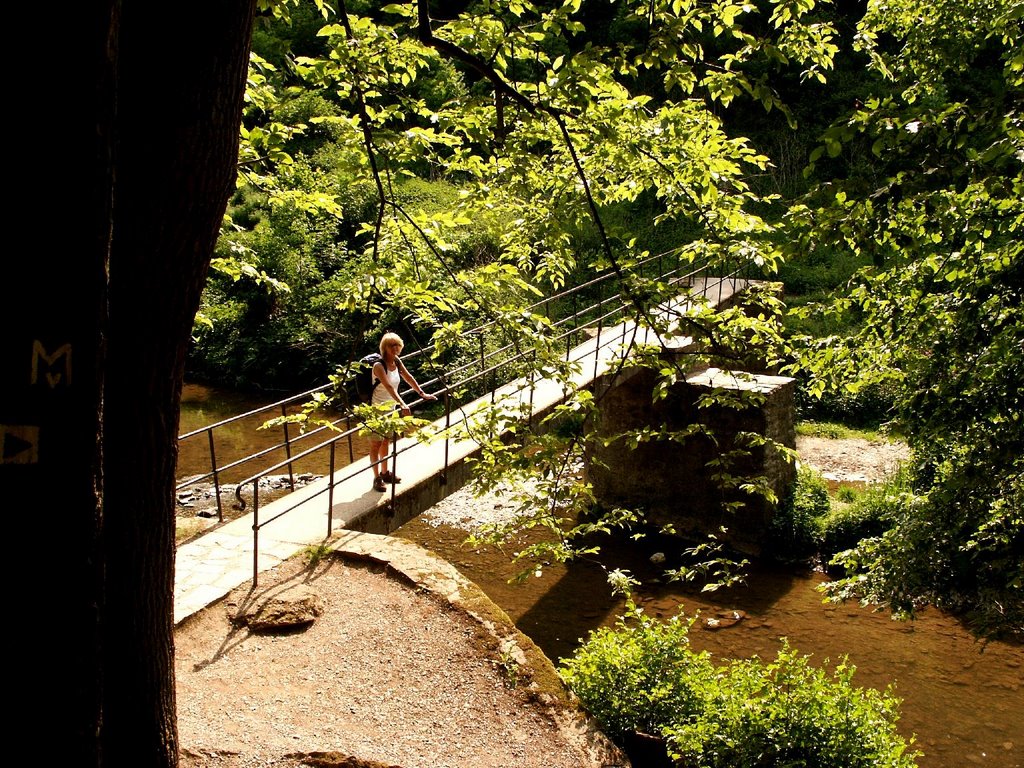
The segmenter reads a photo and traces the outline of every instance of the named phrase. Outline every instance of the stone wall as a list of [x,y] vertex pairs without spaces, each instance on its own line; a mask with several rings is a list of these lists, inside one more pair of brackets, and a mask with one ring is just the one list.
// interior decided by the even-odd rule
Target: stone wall
[[[785,377],[710,369],[693,374],[672,389],[666,400],[651,402],[655,373],[642,369],[626,371],[597,383],[595,392],[600,398],[599,416],[588,447],[587,473],[600,503],[608,507],[619,506],[644,510],[654,524],[671,523],[680,535],[701,539],[714,532],[739,551],[758,554],[775,509],[761,497],[734,487],[724,489],[714,476],[724,469],[747,480],[761,479],[782,499],[795,480],[795,466],[772,446],[743,449],[736,438],[748,432],[763,436],[789,448],[795,448],[793,395],[796,381]],[[687,433],[683,440],[660,438],[631,448],[620,440],[605,447],[601,437],[647,427]],[[720,405],[698,407],[699,400],[712,392],[725,395],[739,407]]]

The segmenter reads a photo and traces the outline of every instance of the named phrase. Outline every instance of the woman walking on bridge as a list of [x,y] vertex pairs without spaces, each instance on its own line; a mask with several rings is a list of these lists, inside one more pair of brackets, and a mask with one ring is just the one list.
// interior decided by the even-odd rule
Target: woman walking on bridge
[[[372,389],[371,404],[377,406],[394,403],[404,417],[411,415],[411,411],[398,392],[400,380],[404,379],[415,392],[425,400],[430,401],[436,400],[436,396],[425,393],[401,361],[400,356],[404,343],[398,335],[389,331],[381,339],[379,349],[382,359],[374,364],[371,375]],[[383,492],[387,487],[386,483],[398,483],[402,480],[391,470],[386,468],[389,445],[389,438],[371,431],[369,458],[374,475],[373,485],[374,491]]]

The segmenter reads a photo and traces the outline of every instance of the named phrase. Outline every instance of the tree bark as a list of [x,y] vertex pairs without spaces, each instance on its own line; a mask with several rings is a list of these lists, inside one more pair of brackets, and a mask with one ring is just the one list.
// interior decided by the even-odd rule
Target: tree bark
[[[116,1],[74,4],[58,13],[52,7],[23,4],[8,17],[12,61],[19,62],[19,76],[11,81],[19,106],[19,119],[5,121],[7,157],[5,180],[9,245],[0,282],[5,320],[0,338],[0,502],[11,548],[5,562],[13,593],[34,608],[27,621],[10,625],[8,656],[17,682],[7,732],[22,739],[45,728],[46,739],[36,747],[45,761],[86,766],[99,764],[103,685],[100,638],[103,612],[102,509],[102,426],[108,259],[112,218]],[[39,71],[60,73],[56,78],[40,78]]]
[[[173,649],[174,475],[180,391],[191,326],[236,169],[238,137],[255,0],[188,1],[164,7],[112,1],[26,9],[11,21],[12,34],[45,31],[47,54],[60,76],[52,82],[28,82],[21,105],[32,130],[8,138],[12,175],[19,182],[11,220],[34,244],[4,262],[8,316],[0,348],[0,476],[5,499],[34,498],[35,504],[20,507],[25,524],[25,549],[11,558],[22,573],[38,574],[39,596],[60,607],[37,618],[33,631],[61,639],[57,648],[30,641],[18,644],[18,661],[31,671],[13,727],[55,733],[45,758],[65,765],[170,766],[177,765]],[[40,548],[55,540],[66,544],[52,563],[37,562]],[[34,62],[34,50],[25,50],[18,61]]]
[[119,39],[113,233],[110,261],[109,326],[103,423],[105,610],[103,633],[104,702],[103,755],[105,765],[165,765],[177,749],[174,698],[173,634],[174,488],[179,408],[185,355],[206,272],[236,172],[238,138],[254,4],[252,0],[226,0],[161,6],[165,13],[154,20],[152,6],[124,4]]

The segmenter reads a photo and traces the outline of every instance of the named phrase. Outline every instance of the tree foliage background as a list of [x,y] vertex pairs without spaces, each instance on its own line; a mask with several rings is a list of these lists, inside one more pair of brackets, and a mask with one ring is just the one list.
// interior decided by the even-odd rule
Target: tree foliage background
[[[535,298],[612,269],[637,321],[666,337],[691,334],[724,363],[757,355],[798,375],[809,399],[885,388],[888,417],[915,448],[913,491],[893,501],[888,530],[842,558],[850,577],[836,584],[833,595],[882,602],[904,613],[925,602],[978,611],[982,627],[1021,628],[1021,252],[1021,3],[1008,0],[924,3],[913,0],[829,6],[806,0],[748,3],[672,0],[603,2],[278,4],[276,22],[256,31],[242,143],[242,182],[226,220],[193,360],[195,372],[285,388],[318,381],[340,361],[357,359],[384,327],[399,328],[415,348],[432,346],[435,371],[465,354],[463,332],[484,319],[571,391],[564,409],[584,422],[593,402],[568,384],[572,372],[550,342],[549,319],[527,309]],[[763,295],[750,298],[773,311],[661,319],[650,311],[672,288],[636,269],[644,256],[664,250],[718,273],[743,266],[752,276],[802,279],[818,269],[840,288],[822,305],[797,310],[787,327],[814,320],[813,333],[784,334],[776,305]],[[519,433],[515,452],[492,442],[481,461],[493,479],[539,469],[549,483],[521,522],[549,526],[563,558],[578,554],[557,499],[591,503],[587,487],[566,486],[586,434],[563,430],[543,436]],[[659,397],[706,353],[666,367],[653,350],[633,350],[633,362],[657,369]],[[634,524],[643,511],[626,512],[615,524]]]
[[1021,507],[1024,471],[1024,333],[1021,226],[1024,221],[1024,136],[1021,113],[1024,64],[1021,21],[1024,5],[1012,2],[871,3],[859,27],[857,42],[885,87],[823,133],[823,144],[810,158],[835,168],[835,177],[818,185],[790,211],[787,227],[794,255],[820,250],[858,255],[868,261],[825,311],[857,316],[857,331],[848,335],[799,339],[803,362],[819,390],[841,385],[853,390],[888,380],[898,393],[894,418],[914,449],[913,490],[894,501],[891,528],[881,537],[869,539],[841,558],[852,575],[833,587],[833,594],[886,604],[903,614],[926,602],[973,614],[978,629],[1020,631],[1024,628],[1024,514]]

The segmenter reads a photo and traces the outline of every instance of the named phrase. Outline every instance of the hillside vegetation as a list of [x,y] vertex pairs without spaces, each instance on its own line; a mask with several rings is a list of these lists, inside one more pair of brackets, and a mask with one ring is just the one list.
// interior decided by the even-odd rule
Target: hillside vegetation
[[[488,348],[511,345],[568,384],[571,373],[549,332],[552,319],[527,309],[533,300],[611,269],[635,319],[664,334],[687,333],[704,345],[677,367],[664,365],[654,349],[634,349],[630,364],[652,366],[665,393],[688,366],[760,359],[767,368],[799,377],[802,415],[897,430],[914,450],[909,479],[886,506],[882,527],[840,556],[849,577],[835,585],[836,597],[869,599],[905,614],[924,602],[971,613],[979,632],[1020,632],[1023,626],[1024,391],[1024,269],[1020,230],[1024,217],[1021,4],[1006,0],[824,4],[806,0],[703,4],[682,1],[384,5],[365,0],[352,4],[280,3],[256,31],[242,141],[240,183],[224,223],[190,362],[192,375],[241,386],[296,390],[321,382],[338,365],[362,356],[386,328],[403,334],[408,350],[431,347],[432,370],[472,357],[475,343],[460,334],[489,320]],[[590,509],[592,496],[563,470],[581,455],[587,431],[565,428],[516,438],[519,450],[488,441],[482,461],[494,481],[534,471],[545,480],[522,524],[550,527],[554,542],[526,555],[566,558],[579,554],[573,532],[565,539],[558,499]],[[663,251],[713,271],[783,281],[787,300],[754,291],[735,312],[695,311],[677,327],[648,311],[674,288],[634,267],[646,255]],[[581,391],[562,409],[583,426],[594,402]],[[634,525],[644,513],[633,509],[600,525]]]

